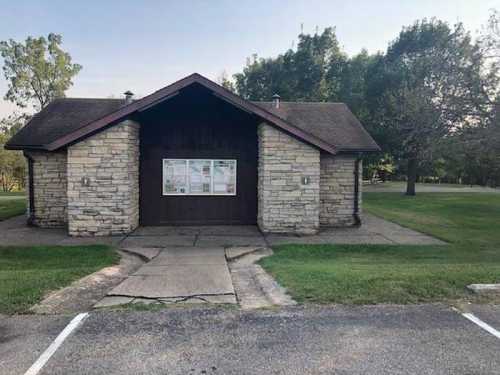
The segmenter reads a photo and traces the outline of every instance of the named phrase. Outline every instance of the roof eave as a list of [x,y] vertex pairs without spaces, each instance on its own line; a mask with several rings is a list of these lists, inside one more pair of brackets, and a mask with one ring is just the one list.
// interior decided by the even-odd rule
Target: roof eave
[[46,145],[23,145],[11,144],[7,142],[4,146],[4,149],[9,150],[28,150],[47,151],[52,151],[48,149]]
[[377,147],[375,148],[349,148],[339,149],[338,152],[339,154],[358,153],[374,153],[381,152],[381,148],[377,145]]

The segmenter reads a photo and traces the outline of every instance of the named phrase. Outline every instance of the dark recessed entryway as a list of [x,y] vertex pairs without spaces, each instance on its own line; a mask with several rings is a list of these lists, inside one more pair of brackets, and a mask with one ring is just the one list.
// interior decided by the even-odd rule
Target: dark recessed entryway
[[[204,87],[195,84],[183,90],[175,96],[152,107],[138,115],[136,119],[141,125],[140,137],[140,225],[256,224],[257,211],[257,118],[217,97]],[[219,164],[231,173],[230,167],[236,170],[235,181],[217,183],[216,178],[222,179]],[[186,164],[186,180],[178,176]],[[164,163],[172,163],[172,169],[165,169]]]

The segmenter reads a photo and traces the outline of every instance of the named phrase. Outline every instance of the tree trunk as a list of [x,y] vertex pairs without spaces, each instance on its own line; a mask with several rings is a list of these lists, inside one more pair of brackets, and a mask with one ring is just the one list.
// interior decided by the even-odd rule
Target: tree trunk
[[411,196],[415,196],[416,194],[415,187],[417,176],[417,159],[414,157],[410,157],[408,160],[407,180],[407,184],[406,195]]

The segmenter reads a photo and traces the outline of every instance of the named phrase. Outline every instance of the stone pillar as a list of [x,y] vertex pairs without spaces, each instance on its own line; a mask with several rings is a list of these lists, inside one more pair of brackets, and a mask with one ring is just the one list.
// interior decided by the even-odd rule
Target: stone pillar
[[319,189],[320,167],[320,152],[315,148],[267,124],[260,124],[258,128],[258,224],[263,232],[310,234],[316,233],[319,227]]
[[[34,213],[33,224],[42,227],[62,227],[66,225],[67,221],[67,201],[66,190],[67,186],[66,179],[66,166],[67,156],[66,151],[52,152],[47,152],[31,151],[27,154],[33,159],[33,175]],[[28,207],[29,205],[29,196],[28,198]]]
[[131,120],[126,120],[73,145],[68,148],[68,214],[69,234],[75,236],[94,236],[111,235],[128,233],[138,227],[139,217],[139,125]]
[[[341,227],[350,226],[355,224],[354,213],[354,172],[356,157],[355,155],[339,155],[321,154],[321,161],[320,192],[320,224],[323,226],[330,226]],[[359,214],[361,217],[362,175],[362,166],[360,161],[359,166],[359,195],[358,199],[359,205]]]

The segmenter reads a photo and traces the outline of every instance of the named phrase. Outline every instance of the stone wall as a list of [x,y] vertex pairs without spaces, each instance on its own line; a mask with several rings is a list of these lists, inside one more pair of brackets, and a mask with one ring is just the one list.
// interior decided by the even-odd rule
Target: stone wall
[[103,131],[68,148],[68,214],[69,234],[76,236],[95,236],[121,234],[130,232],[138,226],[139,218],[139,125],[132,121],[126,120]]
[[[29,156],[33,159],[34,202],[34,213],[33,224],[42,227],[61,227],[67,224],[66,167],[67,155],[65,151],[60,152],[29,152]],[[28,207],[29,205],[29,196],[28,198]]]
[[[353,215],[354,209],[354,172],[356,156],[352,155],[339,155],[321,154],[321,161],[320,190],[320,225],[325,226],[350,226],[356,223]],[[362,169],[360,161],[359,170],[360,175],[359,194],[359,213],[361,216],[361,205]]]
[[[320,167],[320,153],[317,149],[294,138],[266,124],[260,124],[258,130],[258,148],[259,152],[258,171],[258,224],[263,232],[279,232],[303,234],[313,234],[319,229],[319,189]],[[308,184],[303,183],[303,177],[310,179]]]

